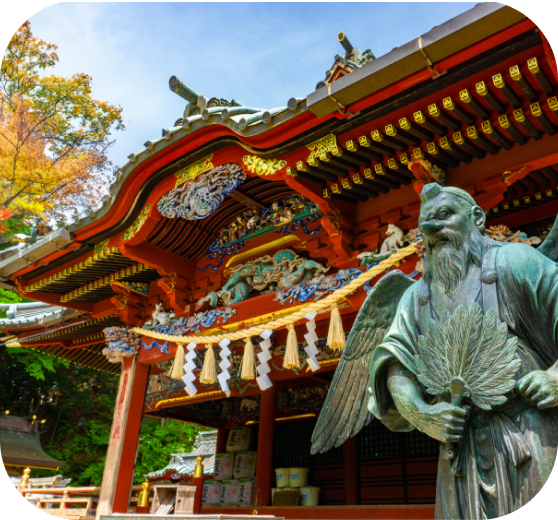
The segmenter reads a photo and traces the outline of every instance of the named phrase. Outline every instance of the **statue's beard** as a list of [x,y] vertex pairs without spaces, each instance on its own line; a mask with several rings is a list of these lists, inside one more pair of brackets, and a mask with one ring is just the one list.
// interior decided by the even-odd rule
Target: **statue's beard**
[[[487,240],[482,235],[473,232],[468,237],[447,229],[443,229],[432,235],[426,248],[423,278],[428,283],[435,281],[441,283],[446,294],[454,294],[473,265],[481,266],[483,256],[487,246]],[[430,244],[435,244],[441,240],[447,240],[446,244],[434,247]]]

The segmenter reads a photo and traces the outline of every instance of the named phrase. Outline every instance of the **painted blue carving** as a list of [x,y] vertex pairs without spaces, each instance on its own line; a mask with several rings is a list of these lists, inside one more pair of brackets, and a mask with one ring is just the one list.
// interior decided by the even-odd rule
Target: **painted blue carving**
[[159,344],[157,341],[153,340],[150,345],[146,344],[142,339],[141,344],[146,350],[150,350],[155,347],[156,347],[160,350],[162,354],[167,354],[169,353],[168,346],[168,341],[166,341],[162,344]]
[[[196,267],[197,270],[203,272],[210,268],[215,272],[218,271],[223,262],[226,257],[231,256],[240,252],[241,248],[245,246],[249,239],[269,231],[276,226],[269,226],[248,235],[244,235],[241,240],[223,246],[219,246],[219,239],[215,239],[205,254],[212,260],[219,259],[218,265],[208,264],[202,269]],[[321,228],[321,224],[314,229],[309,230],[308,225],[317,221],[322,217],[322,213],[318,212],[310,215],[304,216],[280,227],[275,233],[288,235],[302,228],[303,232],[311,236],[315,236]]]
[[213,246],[217,241],[217,239],[208,250],[206,254],[211,260],[220,259],[219,263],[216,265],[208,264],[202,269],[196,267],[196,269],[202,272],[206,270],[210,267],[214,272],[218,271],[224,260],[227,256],[231,256],[239,252],[241,248],[245,245],[245,241],[243,240],[239,242],[227,245],[222,247],[218,247],[214,249]]
[[358,269],[348,269],[346,270],[341,270],[335,275],[326,276],[324,275],[317,277],[313,281],[292,287],[285,291],[278,291],[275,296],[274,301],[278,301],[283,305],[288,302],[291,304],[296,300],[301,303],[308,301],[314,295],[313,301],[316,301],[328,292],[334,291],[343,287],[352,280],[359,276],[362,272]]
[[[236,314],[236,310],[226,306],[225,310],[216,309],[195,314],[188,318],[179,318],[164,326],[160,326],[155,329],[159,333],[175,335],[184,335],[193,332],[195,333],[200,332],[201,328],[211,328],[216,322],[223,324],[227,322],[230,317]],[[143,347],[150,349],[154,346],[162,347],[154,341],[149,347],[142,342]]]
[[315,213],[315,214],[307,216],[298,220],[294,220],[289,223],[282,226],[277,231],[276,229],[275,233],[288,235],[302,228],[303,232],[311,236],[315,236],[321,228],[321,224],[313,230],[308,230],[307,226],[312,223],[315,222],[322,217],[322,213]]

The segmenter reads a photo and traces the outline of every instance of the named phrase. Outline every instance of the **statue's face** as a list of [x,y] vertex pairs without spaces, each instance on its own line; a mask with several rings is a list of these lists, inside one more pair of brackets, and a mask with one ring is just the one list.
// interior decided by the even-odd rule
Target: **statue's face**
[[[451,194],[442,192],[432,199],[422,204],[419,219],[419,229],[423,235],[424,241],[428,252],[434,252],[451,244],[459,250],[465,239],[473,233],[480,233],[477,227],[478,211],[472,211],[471,207],[464,203],[457,197]],[[480,207],[476,209],[482,213]]]
[[419,229],[423,236],[425,247],[425,259],[423,277],[427,283],[433,282],[443,289],[447,294],[453,294],[458,288],[472,266],[481,264],[484,250],[486,246],[481,230],[484,230],[485,215],[481,208],[469,205],[459,197],[447,192],[442,192],[432,199],[422,204],[419,219]]

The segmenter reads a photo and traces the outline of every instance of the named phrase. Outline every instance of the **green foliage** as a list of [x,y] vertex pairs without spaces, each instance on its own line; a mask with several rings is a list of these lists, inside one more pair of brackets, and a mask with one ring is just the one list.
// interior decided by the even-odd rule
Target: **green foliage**
[[45,381],[45,371],[56,372],[57,368],[65,367],[69,367],[69,363],[67,360],[50,357],[35,351],[28,348],[11,348],[6,350],[8,355],[13,361],[16,361],[22,365],[22,369],[30,376],[38,381]]
[[139,449],[134,476],[134,482],[138,484],[144,481],[147,473],[164,468],[169,463],[172,453],[187,453],[191,451],[197,434],[205,429],[193,424],[170,420],[161,421],[149,418],[145,418],[141,428]]
[[[7,349],[0,346],[0,411],[9,410],[13,415],[28,416],[35,412],[39,420],[46,419],[41,434],[42,446],[46,453],[67,463],[59,472],[72,479],[72,486],[101,485],[112,422],[119,379],[113,375],[68,363],[64,360],[56,359],[26,348]],[[146,473],[160,469],[168,464],[171,453],[182,453],[191,451],[197,433],[204,429],[195,425],[169,420],[163,421],[146,417],[142,425],[134,482],[142,483]],[[33,469],[32,476],[37,477],[55,475],[54,471]],[[44,403],[37,407],[43,395]]]
[[28,235],[30,234],[30,229],[26,221],[22,215],[17,215],[14,217],[3,220],[1,224],[4,229],[2,232],[2,238],[7,246],[14,245],[18,240],[12,242],[17,234]]
[[[55,359],[28,349],[8,349],[0,346],[0,410],[9,410],[13,415],[22,416],[38,415],[39,420],[47,419],[41,430],[41,441],[45,452],[67,463],[61,473],[72,478],[75,485],[101,483],[90,480],[92,471],[88,469],[90,465],[98,464],[106,453],[119,378],[109,374],[71,364],[64,360]],[[52,475],[52,471],[34,469],[32,475],[36,477]],[[39,406],[42,396],[44,402]]]
[[[30,302],[33,301],[20,297],[16,292],[7,290],[0,288],[0,303],[13,303]],[[6,316],[6,311],[0,308],[0,319],[5,318]]]

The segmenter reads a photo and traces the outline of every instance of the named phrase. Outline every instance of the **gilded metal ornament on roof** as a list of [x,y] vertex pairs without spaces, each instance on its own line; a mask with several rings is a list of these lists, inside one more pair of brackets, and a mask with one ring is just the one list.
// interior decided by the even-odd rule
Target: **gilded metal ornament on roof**
[[246,166],[247,170],[261,176],[273,175],[282,169],[287,165],[287,162],[283,160],[273,159],[264,159],[254,155],[247,155],[243,157],[244,166]]
[[135,236],[137,232],[141,229],[146,220],[148,215],[151,208],[151,204],[147,204],[142,210],[141,212],[131,225],[125,232],[122,236],[122,241],[125,241],[129,240]]
[[176,181],[175,188],[188,181],[194,179],[201,174],[212,169],[214,167],[212,162],[213,154],[211,154],[199,160],[175,173],[177,179]]
[[503,242],[514,243],[523,243],[529,245],[538,245],[541,243],[541,239],[535,236],[529,237],[523,231],[517,231],[513,233],[506,225],[498,225],[496,226],[492,226],[486,230],[488,236],[494,240]]
[[316,157],[324,157],[328,153],[333,153],[334,155],[339,153],[339,149],[335,135],[330,134],[305,146],[312,152],[308,157],[307,162],[312,161]]
[[241,167],[233,162],[215,168],[201,175],[198,180],[192,180],[176,187],[160,199],[158,203],[158,208],[162,215],[169,218],[183,218],[189,220],[203,219],[212,214],[220,205],[228,194],[232,192],[243,182],[245,175]]

